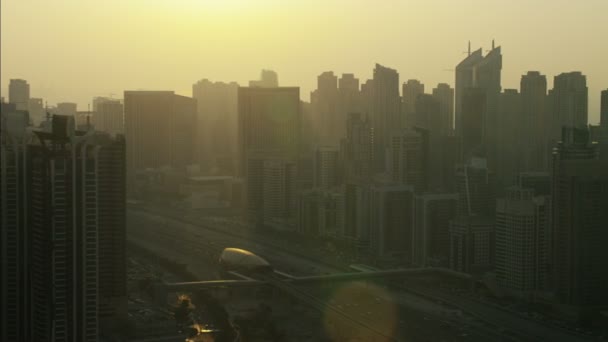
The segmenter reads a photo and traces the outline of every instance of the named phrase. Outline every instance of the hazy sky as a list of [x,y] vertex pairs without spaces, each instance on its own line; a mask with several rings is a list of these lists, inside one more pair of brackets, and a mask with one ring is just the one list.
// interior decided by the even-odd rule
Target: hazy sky
[[124,89],[165,89],[191,96],[191,83],[203,78],[218,81],[236,81],[242,84],[259,76],[260,69],[269,68],[278,72],[280,85],[300,86],[303,99],[308,100],[310,91],[316,87],[316,75],[329,70],[339,73],[353,72],[362,81],[371,77],[375,62],[397,69],[402,82],[411,78],[422,79],[428,92],[439,82],[454,84],[453,68],[464,56],[468,39],[474,48],[489,49],[493,37],[503,50],[503,88],[519,88],[519,77],[529,70],[538,70],[547,75],[550,88],[557,73],[578,70],[587,75],[590,97],[590,122],[599,121],[599,91],[608,88],[608,0],[424,0],[412,1],[368,0],[283,0],[279,1],[231,0],[1,0],[1,90],[4,97],[10,78],[24,78],[31,84],[31,97],[42,97],[51,104],[63,101],[76,102],[83,111],[93,96],[121,96]]

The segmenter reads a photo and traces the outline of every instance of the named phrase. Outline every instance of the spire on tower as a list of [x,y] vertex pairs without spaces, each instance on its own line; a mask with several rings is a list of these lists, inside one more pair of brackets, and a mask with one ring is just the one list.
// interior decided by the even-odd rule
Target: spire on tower
[[468,44],[468,54],[470,57],[471,53],[471,43],[469,39]]
[[495,42],[493,38],[492,43],[492,50],[496,49],[495,48]]

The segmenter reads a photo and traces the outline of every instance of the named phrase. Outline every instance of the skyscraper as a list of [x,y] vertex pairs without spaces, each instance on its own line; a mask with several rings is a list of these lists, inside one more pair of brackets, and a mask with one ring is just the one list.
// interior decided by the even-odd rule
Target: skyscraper
[[311,102],[315,116],[314,120],[318,136],[317,144],[324,145],[337,146],[342,137],[341,133],[344,132],[344,120],[340,107],[339,109],[340,101],[338,90],[338,79],[332,71],[322,73],[317,78],[317,89],[311,95]]
[[219,82],[213,82],[203,79],[192,85],[192,96],[197,102],[196,147],[196,155],[195,160],[206,171],[215,170],[215,172],[221,172],[230,174],[235,172],[235,168],[237,156],[237,135],[238,125],[237,100],[238,84],[234,82],[229,83]]
[[417,102],[418,96],[424,94],[425,92],[424,84],[418,80],[414,79],[410,79],[402,85],[402,90],[403,104],[404,108],[402,108],[403,118],[405,126],[410,127],[414,127],[417,123],[416,116]]
[[370,185],[364,184],[346,183],[344,187],[343,203],[344,211],[342,230],[339,237],[357,248],[358,251],[364,252],[368,252],[370,240],[370,200]]
[[472,156],[483,156],[485,151],[483,144],[483,139],[485,134],[485,115],[487,103],[486,98],[486,92],[480,88],[465,88],[461,100],[460,127],[460,134],[462,141],[462,161]]
[[496,144],[493,153],[498,153],[498,157],[494,159],[494,170],[499,184],[504,184],[509,185],[514,184],[517,174],[524,171],[529,170],[529,168],[526,164],[530,159],[525,156],[531,154],[529,151],[531,143],[525,128],[521,126],[524,121],[522,117],[521,97],[516,89],[506,89],[499,95],[498,102],[498,116],[496,122],[500,128],[494,134],[495,136],[493,140]]
[[347,182],[366,182],[370,180],[372,175],[373,147],[373,132],[370,124],[367,119],[362,118],[361,113],[350,113],[346,123],[346,127],[347,134],[342,143],[341,150],[344,161],[344,172]]
[[605,160],[598,159],[597,145],[590,142],[588,130],[567,127],[563,129],[562,140],[553,151],[552,185],[553,245],[555,290],[558,302],[580,308],[604,305],[608,305],[608,273],[605,269],[605,263],[608,258],[608,231],[605,226],[608,220],[608,166]]
[[400,110],[399,81],[399,75],[396,70],[385,67],[377,63],[374,70],[372,104],[372,124],[374,132],[374,171],[381,172],[385,170],[386,166],[386,155],[392,133],[401,129]]
[[522,115],[522,121],[519,126],[520,135],[525,145],[523,152],[523,166],[526,171],[535,171],[548,170],[550,151],[548,146],[547,137],[550,132],[551,122],[546,106],[547,92],[547,81],[545,75],[541,75],[538,71],[529,71],[526,75],[522,75],[520,84]]
[[260,76],[260,80],[253,80],[249,82],[249,87],[261,87],[272,88],[277,87],[279,86],[278,77],[277,73],[275,72],[276,71],[263,69]]
[[459,194],[459,199],[458,210],[460,214],[493,217],[495,207],[494,176],[488,169],[486,160],[481,158],[472,158],[464,164],[458,166],[456,170],[456,189]]
[[439,133],[442,135],[449,135],[453,132],[454,128],[454,89],[445,83],[439,83],[435,89],[434,87],[432,91],[432,95],[439,103],[440,107],[441,127],[444,129]]
[[415,211],[412,250],[412,261],[415,265],[423,267],[430,266],[438,266],[445,267],[449,266],[450,244],[449,222],[457,216],[457,210],[458,194],[432,194],[428,193],[415,196]]
[[[239,141],[239,173],[245,179],[246,205],[249,220],[259,226],[263,226],[272,211],[265,208],[266,194],[271,188],[271,182],[276,181],[266,177],[278,172],[284,180],[290,183],[272,187],[284,193],[276,193],[273,198],[284,198],[288,195],[284,192],[293,189],[292,183],[296,182],[295,177],[291,176],[299,156],[300,114],[299,88],[295,87],[265,88],[251,87],[238,87]],[[288,211],[290,216],[296,212]],[[283,165],[282,172],[278,165]],[[266,160],[273,160],[268,164]]]
[[29,277],[28,269],[30,248],[29,244],[28,223],[30,216],[27,207],[28,202],[27,189],[27,143],[32,136],[27,129],[29,118],[22,112],[17,112],[14,105],[9,108],[8,104],[2,103],[2,110],[0,115],[0,223],[2,234],[0,240],[0,259],[2,260],[0,288],[0,341],[28,341],[31,329],[29,311],[30,292],[28,291]]
[[56,114],[67,116],[76,116],[77,110],[77,105],[76,103],[66,102],[60,102],[62,103],[57,103],[56,110]]
[[30,98],[28,104],[28,109],[32,123],[35,126],[39,125],[42,122],[46,120],[46,115],[42,98]]
[[320,188],[329,189],[337,186],[341,183],[339,159],[339,149],[332,147],[320,147],[315,150],[314,165],[314,186]]
[[[263,222],[264,226],[275,226],[280,229],[284,229],[296,223],[290,221],[296,217],[296,164],[292,161],[290,162],[283,159],[272,159],[268,158],[263,160],[262,183],[263,203],[262,201]],[[247,178],[247,182],[252,181],[252,178]]]
[[342,138],[346,137],[346,122],[350,113],[361,112],[362,108],[361,97],[359,87],[359,79],[352,74],[342,74],[342,77],[338,80],[339,112],[337,124],[337,130],[336,135]]
[[407,130],[403,130],[401,134],[392,136],[391,141],[389,159],[389,171],[392,181],[404,185],[409,185],[417,192],[422,192],[426,190],[428,185],[428,134],[424,131]]
[[[499,98],[501,91],[501,80],[502,60],[501,47],[495,47],[493,40],[492,47],[486,56],[482,56],[481,49],[471,54],[456,67],[456,134],[464,136],[465,125],[463,115],[472,115],[467,113],[468,109],[464,108],[465,103],[464,99],[468,96],[467,89],[473,87],[477,89],[476,92],[485,95],[485,103],[482,114],[482,120],[476,119],[473,121],[482,123],[481,145],[485,155],[491,168],[495,168],[498,157],[497,145],[498,147],[497,134],[500,130],[498,106]],[[464,152],[467,153],[467,147],[464,145]]]
[[550,138],[552,139],[553,145],[560,139],[560,135],[562,131],[562,127],[586,128],[588,123],[588,91],[586,83],[586,76],[579,72],[563,73],[554,77],[554,87],[550,93],[552,123],[552,130]]
[[95,97],[93,100],[93,124],[96,130],[108,133],[112,135],[120,134],[124,134],[124,108],[121,100],[101,97]]
[[279,155],[289,160],[295,160],[299,152],[300,107],[299,98],[299,88],[295,87],[266,88],[244,87],[238,87],[238,94],[239,134],[240,174],[245,175],[247,157],[254,154],[271,155]]
[[376,257],[382,259],[390,259],[404,261],[408,262],[411,258],[413,227],[414,223],[414,192],[412,186],[402,185],[380,185],[371,187],[370,208],[370,220],[371,224],[370,237],[370,246],[372,254]]
[[163,166],[167,166],[178,169],[182,169],[193,162],[193,152],[195,128],[196,106],[196,101],[188,97],[177,95],[172,91],[124,91],[124,98],[125,128],[127,144],[127,180],[131,182],[136,172],[148,168],[159,168]]
[[478,49],[471,54],[470,50],[468,56],[457,65],[455,71],[455,127],[456,135],[462,135],[462,128],[463,98],[465,93],[465,89],[476,86],[475,77],[475,67],[483,58],[482,53],[482,49]]
[[426,128],[432,136],[438,137],[447,130],[441,116],[441,105],[434,96],[427,94],[419,94],[415,103],[414,113],[414,124],[412,127]]
[[497,200],[496,209],[495,262],[496,276],[500,285],[512,295],[523,297],[531,295],[536,291],[548,289],[549,284],[551,235],[550,234],[550,198],[546,196],[536,196],[534,190],[515,186],[509,188],[505,198]]
[[442,132],[446,131],[441,115],[440,104],[433,95],[425,94],[419,94],[417,98],[415,109],[415,125],[413,126],[423,138],[422,155],[422,160],[426,174],[425,189],[429,188],[438,189],[441,187],[442,179],[441,172],[443,159],[441,155],[442,145]]
[[493,265],[494,253],[494,221],[492,218],[480,216],[464,215],[456,218],[450,221],[450,268],[459,272],[483,274],[491,269]]
[[31,296],[26,307],[32,341],[97,341],[100,333],[104,328],[110,331],[117,322],[126,320],[126,277],[125,230],[126,220],[124,151],[125,147],[124,138],[111,139],[108,135],[92,131],[87,133],[74,131],[74,117],[56,116],[52,120],[52,131],[35,131],[36,141],[27,146],[27,156],[25,185],[27,202],[24,208],[28,213],[26,246],[27,270],[24,274],[30,275],[25,287]]
[[30,87],[27,81],[22,79],[11,79],[9,85],[9,103],[15,104],[17,110],[22,110],[27,111],[30,97]]

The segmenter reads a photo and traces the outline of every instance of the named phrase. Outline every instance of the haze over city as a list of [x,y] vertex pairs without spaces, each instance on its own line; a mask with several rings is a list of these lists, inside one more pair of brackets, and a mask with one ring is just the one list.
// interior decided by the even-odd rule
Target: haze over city
[[565,1],[431,0],[422,1],[302,0],[1,0],[0,54],[0,341],[15,342],[318,342],[469,342],[608,341],[608,0]]
[[362,79],[371,78],[371,71],[375,62],[397,69],[402,79],[422,79],[426,84],[453,83],[455,63],[463,57],[470,39],[473,48],[490,49],[492,38],[504,49],[503,88],[518,88],[520,77],[529,70],[537,70],[546,75],[551,89],[553,76],[563,72],[579,70],[586,74],[589,90],[589,123],[599,122],[599,92],[608,82],[605,64],[608,54],[608,22],[605,18],[608,2],[603,0],[489,1],[474,0],[386,1],[374,2],[355,0],[320,1],[224,0],[131,1],[107,0],[102,2],[67,0],[51,1],[39,0],[9,1],[1,2],[1,94],[6,97],[8,80],[12,78],[26,78],[32,85],[32,96],[43,98],[50,104],[66,101],[77,102],[80,110],[85,110],[93,97],[122,93],[123,89],[173,90],[182,95],[191,95],[190,84],[199,78],[243,84],[257,76],[262,67],[279,72],[281,85],[301,87],[301,98],[307,100],[316,83],[315,76],[324,71],[352,72]]

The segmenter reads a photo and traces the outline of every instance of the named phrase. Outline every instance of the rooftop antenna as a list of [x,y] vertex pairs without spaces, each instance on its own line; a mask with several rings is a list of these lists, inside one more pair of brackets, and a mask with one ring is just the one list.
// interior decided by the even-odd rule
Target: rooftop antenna
[[469,57],[471,54],[471,43],[469,40],[468,45],[468,51],[462,52],[463,53],[468,55]]

